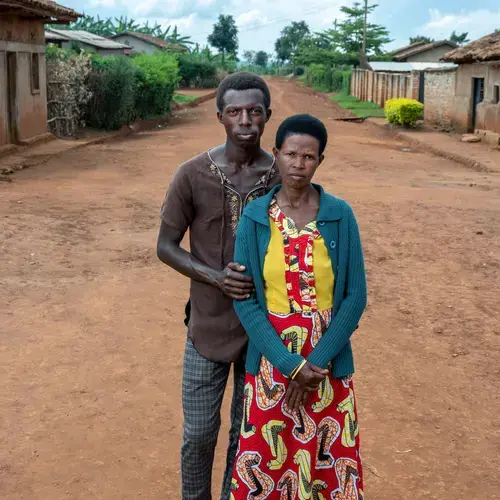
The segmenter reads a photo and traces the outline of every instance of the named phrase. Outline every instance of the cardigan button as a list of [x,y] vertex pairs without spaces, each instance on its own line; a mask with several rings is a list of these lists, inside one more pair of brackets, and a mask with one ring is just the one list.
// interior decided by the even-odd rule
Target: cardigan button
[[333,239],[330,243],[330,247],[332,250],[336,248],[336,243]]
[[325,224],[325,222],[323,221],[321,221],[319,222],[318,223],[319,226],[324,226]]

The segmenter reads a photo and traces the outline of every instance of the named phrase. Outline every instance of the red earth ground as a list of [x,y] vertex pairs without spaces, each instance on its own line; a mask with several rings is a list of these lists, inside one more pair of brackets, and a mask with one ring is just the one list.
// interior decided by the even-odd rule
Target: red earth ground
[[[179,451],[182,428],[180,388],[185,333],[182,310],[188,293],[188,281],[156,260],[155,250],[160,205],[174,169],[183,161],[223,140],[223,130],[215,120],[214,100],[182,113],[167,129],[63,153],[42,166],[15,173],[12,183],[0,183],[0,303],[0,498],[9,500],[116,499],[180,499]],[[263,144],[270,149],[275,130],[282,119],[296,112],[311,112],[326,122],[330,136],[327,157],[317,176],[327,190],[350,201],[357,215],[365,247],[369,284],[369,306],[354,339],[358,403],[366,477],[366,498],[373,500],[409,499],[472,500],[500,498],[500,318],[500,176],[496,173],[480,173],[422,151],[410,150],[375,125],[332,121],[341,112],[332,104],[285,81],[271,81],[274,112]],[[219,493],[229,411],[227,400],[214,474],[214,496]]]

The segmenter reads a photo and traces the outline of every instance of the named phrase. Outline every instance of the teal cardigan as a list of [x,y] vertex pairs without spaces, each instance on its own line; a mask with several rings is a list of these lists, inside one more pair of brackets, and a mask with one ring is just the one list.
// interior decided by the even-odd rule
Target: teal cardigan
[[[334,313],[331,324],[307,359],[313,364],[326,369],[333,359],[332,372],[334,377],[339,378],[355,373],[350,338],[356,328],[366,306],[367,296],[363,253],[357,224],[351,207],[344,201],[325,193],[321,186],[313,185],[320,192],[320,206],[317,218],[317,226],[327,246],[335,277],[334,294]],[[246,208],[239,223],[236,240],[235,261],[247,267],[245,273],[253,277],[255,291],[249,299],[242,301],[235,301],[234,308],[249,338],[246,366],[246,370],[254,376],[258,373],[262,354],[287,378],[304,358],[298,354],[291,353],[283,343],[268,319],[265,296],[265,283],[263,277],[264,261],[271,236],[268,209],[271,201],[280,186],[276,186],[272,191],[250,203]]]

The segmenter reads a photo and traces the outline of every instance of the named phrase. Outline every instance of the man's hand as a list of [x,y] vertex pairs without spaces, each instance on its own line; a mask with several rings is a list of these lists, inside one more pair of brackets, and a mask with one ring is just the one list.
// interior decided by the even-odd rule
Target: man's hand
[[231,262],[220,274],[220,276],[217,280],[217,285],[224,294],[236,300],[240,301],[248,299],[253,291],[254,290],[253,279],[249,276],[244,275],[245,267],[237,263]]
[[318,389],[320,384],[328,374],[329,372],[327,369],[323,369],[316,366],[308,362],[307,362],[296,375],[294,381],[304,390],[310,392],[314,391]]

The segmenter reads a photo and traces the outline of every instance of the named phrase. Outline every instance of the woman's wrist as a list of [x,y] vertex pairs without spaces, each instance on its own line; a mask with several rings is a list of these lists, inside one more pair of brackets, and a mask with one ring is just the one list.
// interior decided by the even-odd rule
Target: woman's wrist
[[290,379],[293,380],[294,380],[297,375],[301,370],[307,362],[306,358],[305,360],[304,358],[297,366],[290,375]]

